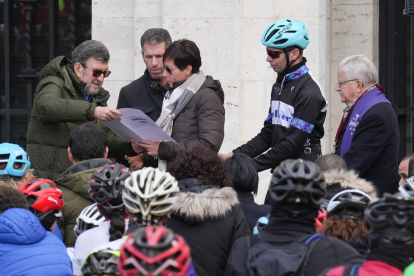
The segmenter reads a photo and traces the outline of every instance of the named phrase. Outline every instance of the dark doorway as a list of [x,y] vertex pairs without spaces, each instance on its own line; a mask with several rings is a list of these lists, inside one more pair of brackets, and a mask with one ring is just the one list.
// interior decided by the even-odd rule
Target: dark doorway
[[398,118],[400,133],[400,139],[399,156],[400,160],[407,155],[414,151],[413,138],[413,118],[414,114],[413,103],[414,82],[413,84],[414,64],[414,17],[402,15],[405,5],[403,0],[394,1],[384,0],[380,0],[379,45],[379,78],[380,82],[386,89],[387,98],[391,101]]
[[70,57],[72,49],[84,41],[91,38],[91,0],[5,0],[0,3],[0,142],[10,142],[25,147],[26,132],[32,107],[33,94],[38,81],[38,75],[43,67],[56,56],[63,55]]

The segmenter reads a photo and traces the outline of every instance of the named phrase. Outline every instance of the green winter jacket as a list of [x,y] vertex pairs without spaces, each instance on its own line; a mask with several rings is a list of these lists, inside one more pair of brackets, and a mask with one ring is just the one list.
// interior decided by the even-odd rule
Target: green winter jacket
[[32,113],[28,128],[27,141],[27,153],[29,153],[35,176],[55,180],[66,169],[72,165],[69,159],[67,150],[68,146],[70,132],[79,125],[89,121],[97,124],[105,130],[108,139],[109,157],[121,157],[132,154],[132,149],[130,143],[118,136],[93,117],[94,110],[96,106],[107,106],[107,102],[110,96],[108,91],[102,88],[93,97],[90,103],[86,101],[83,92],[86,83],[78,79],[74,71],[72,62],[67,58],[63,56],[59,56],[47,64],[40,73],[39,82],[35,90]]
[[107,164],[113,163],[107,159],[92,159],[90,160],[82,161],[71,166],[60,175],[56,181],[57,186],[62,190],[65,204],[62,210],[62,215],[57,222],[64,242],[67,247],[74,247],[77,238],[73,230],[76,224],[76,219],[84,208],[94,203],[94,202],[90,197],[88,193],[89,181],[93,173],[99,168]]

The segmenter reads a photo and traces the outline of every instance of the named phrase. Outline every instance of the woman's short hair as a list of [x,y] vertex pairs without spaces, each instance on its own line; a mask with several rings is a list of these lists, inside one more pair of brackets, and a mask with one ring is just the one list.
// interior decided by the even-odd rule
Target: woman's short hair
[[229,177],[233,184],[233,187],[236,191],[251,192],[255,195],[257,194],[259,181],[258,172],[257,168],[253,159],[246,155],[241,153],[235,153],[232,157],[225,160],[225,163]]
[[173,42],[166,50],[163,57],[163,61],[172,60],[179,70],[183,71],[188,65],[192,65],[192,73],[198,73],[202,63],[199,49],[194,42],[187,39],[182,39]]
[[215,185],[222,187],[232,186],[232,184],[228,177],[226,169],[223,162],[219,158],[217,153],[206,147],[193,147],[186,150],[176,157],[168,166],[168,170],[177,180],[189,178],[197,178],[202,180],[208,184]]
[[26,199],[23,193],[11,187],[5,186],[0,186],[0,215],[4,212],[9,209],[14,208],[28,209]]
[[353,55],[343,59],[339,64],[339,68],[341,68],[345,75],[348,80],[359,79],[365,84],[374,84],[378,82],[378,72],[375,66],[366,56],[362,55]]

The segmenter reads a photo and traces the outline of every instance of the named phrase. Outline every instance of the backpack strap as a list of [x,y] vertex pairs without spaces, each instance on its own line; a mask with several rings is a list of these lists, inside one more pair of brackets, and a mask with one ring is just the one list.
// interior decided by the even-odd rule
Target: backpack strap
[[[301,272],[301,273],[297,275],[304,275],[305,269],[306,269],[309,258],[314,247],[318,242],[320,239],[321,238],[326,237],[322,234],[315,234],[311,236],[306,240],[305,244],[309,246],[309,249],[306,256],[304,261],[302,265]],[[313,239],[314,240],[317,239],[316,242],[312,243]]]

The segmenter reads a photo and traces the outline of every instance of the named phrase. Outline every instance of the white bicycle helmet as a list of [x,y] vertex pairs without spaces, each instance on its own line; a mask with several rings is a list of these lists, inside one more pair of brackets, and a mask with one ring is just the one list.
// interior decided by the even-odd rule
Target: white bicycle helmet
[[399,190],[401,194],[402,195],[407,197],[414,196],[414,176],[407,178],[406,182],[403,185],[399,186]]
[[101,214],[97,208],[97,204],[95,203],[91,205],[84,208],[76,220],[76,224],[74,228],[75,235],[78,236],[85,231],[100,225],[105,219],[105,217]]
[[131,214],[135,214],[142,217],[142,224],[153,224],[152,216],[158,217],[162,217],[168,214],[173,205],[176,201],[179,190],[178,183],[170,173],[154,168],[147,167],[132,173],[130,177],[125,180],[123,193],[122,197],[125,204]]
[[[333,196],[328,205],[326,210],[327,214],[327,218],[333,215],[342,218],[347,218],[357,220],[362,220],[364,216],[364,212],[369,203],[373,200],[368,194],[358,189],[349,189],[342,191]],[[358,215],[355,216],[349,215],[347,211],[352,211]]]

